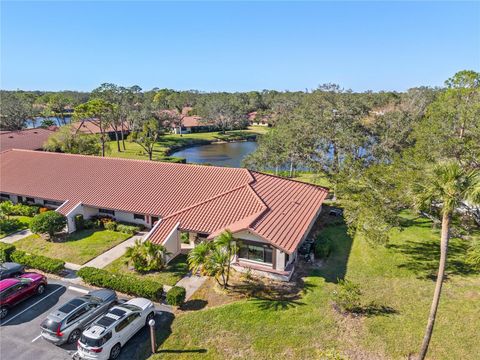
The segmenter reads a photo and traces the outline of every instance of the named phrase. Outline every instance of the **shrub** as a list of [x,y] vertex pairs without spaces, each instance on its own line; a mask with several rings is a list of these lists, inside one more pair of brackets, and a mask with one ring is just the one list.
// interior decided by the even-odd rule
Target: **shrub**
[[46,207],[40,207],[39,209],[39,213],[42,213],[50,211],[51,210]]
[[331,253],[333,249],[333,241],[328,237],[322,235],[317,238],[315,245],[314,252],[315,252],[315,256],[319,258],[327,258]]
[[77,231],[82,230],[85,228],[84,219],[83,215],[81,214],[76,214],[74,218],[75,226]]
[[104,227],[106,223],[114,221],[114,219],[113,218],[108,216],[103,215],[101,216],[93,216],[90,218],[94,223],[96,228],[104,228]]
[[14,245],[12,244],[8,244],[1,242],[0,243],[0,262],[7,262],[11,260],[11,255],[15,250],[16,249]]
[[359,285],[348,280],[340,280],[338,283],[338,288],[333,293],[333,298],[337,306],[339,306],[342,311],[351,312],[357,312],[360,308],[360,301],[361,291]]
[[17,230],[22,227],[22,223],[17,219],[13,218],[3,218],[5,219],[0,219],[0,232],[5,233],[3,234],[8,234]]
[[104,228],[107,230],[112,231],[116,231],[117,227],[117,223],[114,221],[109,221],[104,223]]
[[0,204],[0,212],[2,216],[7,216],[11,215],[12,210],[14,205],[13,204],[12,202],[7,200],[8,201],[1,201]]
[[184,303],[186,295],[186,291],[185,288],[178,286],[174,286],[167,292],[166,297],[166,301],[169,305],[178,306],[182,305]]
[[77,273],[86,283],[96,286],[108,288],[130,295],[144,297],[156,301],[160,299],[163,293],[163,285],[155,281],[147,279],[140,279],[136,277],[126,275],[114,274],[108,271],[91,267],[85,267],[80,269]]
[[31,206],[23,204],[15,204],[17,205],[13,205],[11,213],[11,215],[25,216],[32,217],[39,213],[39,207],[37,206]]
[[131,235],[135,234],[136,232],[140,231],[140,227],[136,226],[126,225],[122,224],[118,224],[116,228],[117,231]]
[[87,219],[83,221],[83,225],[84,229],[94,229],[92,228],[96,227],[96,223],[94,221]]
[[142,242],[140,239],[137,239],[133,246],[127,247],[125,254],[126,263],[132,263],[136,271],[141,272],[160,270],[164,268],[166,264],[166,256],[170,254],[163,245],[155,244],[149,241]]
[[39,255],[29,254],[23,251],[16,250],[11,253],[11,260],[16,262],[27,266],[33,268],[43,271],[51,273],[58,273],[64,269],[65,262],[59,259],[55,259]]
[[56,232],[62,231],[66,225],[66,217],[63,215],[54,211],[48,211],[39,214],[35,216],[32,220],[30,227],[33,232],[39,234],[48,234],[49,238],[53,238]]

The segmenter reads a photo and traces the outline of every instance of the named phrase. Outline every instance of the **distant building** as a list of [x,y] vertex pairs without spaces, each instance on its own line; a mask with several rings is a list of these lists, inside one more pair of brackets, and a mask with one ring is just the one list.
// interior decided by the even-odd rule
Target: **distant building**
[[26,129],[15,131],[0,131],[0,152],[10,149],[41,150],[42,150],[44,144],[47,140],[58,128],[54,126],[47,128],[38,128]]

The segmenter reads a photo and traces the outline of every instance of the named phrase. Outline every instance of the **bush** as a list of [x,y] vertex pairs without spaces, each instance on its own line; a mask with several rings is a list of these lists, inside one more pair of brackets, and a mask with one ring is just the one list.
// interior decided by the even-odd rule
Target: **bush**
[[96,223],[94,221],[87,219],[83,221],[83,228],[86,229],[94,229],[92,228],[96,227]]
[[22,223],[17,219],[13,218],[3,218],[5,219],[0,219],[0,232],[7,234],[17,231],[18,229],[22,227]]
[[333,249],[333,241],[328,237],[323,236],[325,235],[320,235],[317,239],[315,244],[314,253],[315,251],[315,256],[319,258],[327,258],[331,253]]
[[12,244],[8,244],[1,242],[0,243],[0,262],[7,262],[11,261],[11,255],[15,250],[16,249],[14,245]]
[[58,273],[63,270],[64,270],[65,262],[59,259],[55,259],[39,255],[28,254],[23,251],[16,250],[11,253],[11,260],[18,263],[25,265],[28,267],[51,273]]
[[167,292],[166,297],[166,301],[169,305],[178,306],[182,305],[184,303],[186,295],[186,291],[185,288],[178,286],[174,286]]
[[340,280],[338,283],[338,289],[333,292],[333,298],[337,306],[339,306],[342,311],[351,312],[357,312],[360,308],[360,301],[361,291],[359,285],[348,280]]
[[93,216],[90,218],[93,223],[94,223],[96,228],[104,228],[106,223],[115,221],[114,220],[114,218],[107,216],[104,215],[100,216]]
[[65,228],[67,221],[65,216],[61,214],[54,211],[49,211],[38,214],[32,220],[30,227],[33,232],[39,234],[48,234],[51,239],[57,232],[61,231]]
[[74,218],[75,226],[77,231],[82,230],[85,228],[84,219],[83,215],[81,214],[76,214]]
[[86,283],[96,286],[108,288],[130,295],[144,297],[156,301],[160,299],[163,293],[163,284],[161,284],[156,281],[145,279],[140,279],[136,277],[126,275],[114,274],[105,270],[91,267],[85,267],[80,269],[77,273]]
[[116,231],[117,227],[117,223],[114,221],[109,221],[104,223],[104,228],[107,230],[112,231]]
[[45,207],[40,207],[39,209],[39,213],[42,213],[50,211],[51,210]]
[[135,226],[120,224],[118,224],[116,228],[117,231],[131,235],[135,234],[136,232],[140,231],[140,227],[139,226]]

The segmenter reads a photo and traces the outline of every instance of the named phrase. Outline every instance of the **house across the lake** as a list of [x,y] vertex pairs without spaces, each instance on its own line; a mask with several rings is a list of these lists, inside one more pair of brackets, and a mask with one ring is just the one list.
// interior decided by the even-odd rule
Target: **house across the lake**
[[0,151],[11,149],[42,150],[44,144],[47,140],[57,129],[57,127],[53,126],[48,128],[36,128],[26,129],[14,131],[0,131]]
[[327,192],[325,188],[244,169],[170,163],[20,150],[9,150],[0,153],[1,173],[0,190],[2,199],[42,204],[54,208],[67,217],[69,232],[75,231],[75,216],[80,213],[86,218],[96,215],[110,216],[119,221],[143,224],[150,229],[145,240],[165,245],[173,257],[181,252],[181,232],[188,233],[192,246],[201,241],[209,241],[226,229],[232,231],[240,249],[234,260],[234,266],[240,270],[249,268],[258,273],[283,280],[289,280],[295,268],[298,248],[307,237],[321,210]]

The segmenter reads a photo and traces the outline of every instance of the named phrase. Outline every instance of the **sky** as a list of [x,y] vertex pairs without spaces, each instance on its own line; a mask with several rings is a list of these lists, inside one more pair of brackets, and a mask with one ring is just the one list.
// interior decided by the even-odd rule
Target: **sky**
[[202,91],[297,90],[313,89],[323,83],[335,83],[355,91],[404,90],[417,86],[439,86],[456,72],[463,69],[480,70],[480,2],[203,2],[135,2],[121,1],[33,2],[1,0],[1,25],[0,88],[5,89],[44,90],[90,90],[107,81],[125,86],[138,85],[147,90],[157,87],[181,90],[194,89]]

